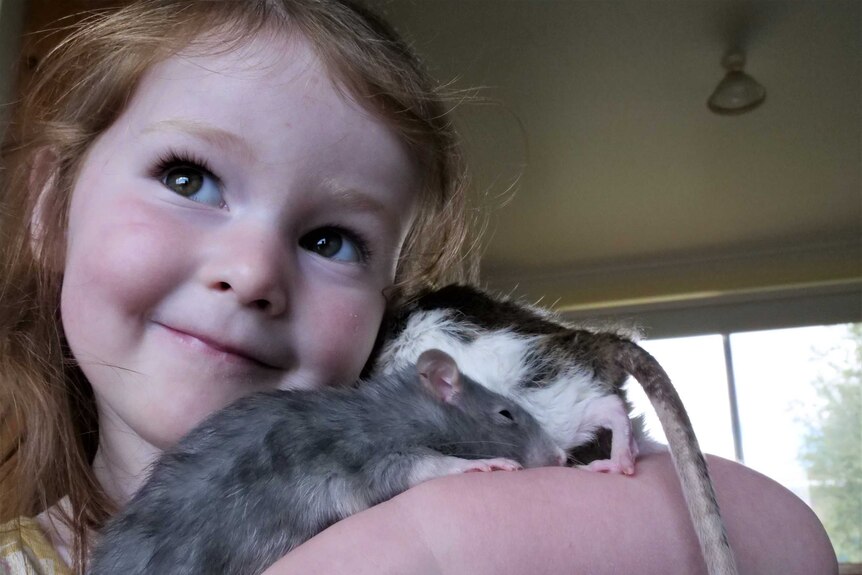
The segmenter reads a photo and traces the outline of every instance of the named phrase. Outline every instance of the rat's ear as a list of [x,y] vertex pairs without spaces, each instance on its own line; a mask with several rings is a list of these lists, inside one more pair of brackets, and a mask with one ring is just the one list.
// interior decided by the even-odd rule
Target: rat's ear
[[439,349],[430,349],[422,353],[417,360],[416,367],[419,376],[424,386],[428,389],[438,398],[447,403],[452,403],[457,395],[462,389],[461,378],[457,365],[453,358]]

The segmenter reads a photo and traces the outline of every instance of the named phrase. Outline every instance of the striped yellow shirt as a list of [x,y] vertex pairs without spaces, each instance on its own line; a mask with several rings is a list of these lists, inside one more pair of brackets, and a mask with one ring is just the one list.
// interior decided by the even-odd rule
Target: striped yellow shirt
[[71,572],[46,537],[34,519],[30,518],[21,518],[0,525],[0,575],[71,575]]

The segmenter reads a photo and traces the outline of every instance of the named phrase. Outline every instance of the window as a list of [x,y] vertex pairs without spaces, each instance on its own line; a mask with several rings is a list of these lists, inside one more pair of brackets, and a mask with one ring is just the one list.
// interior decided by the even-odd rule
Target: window
[[[823,522],[842,563],[862,563],[862,323],[706,335],[647,341],[642,344],[666,368],[687,408],[703,451],[738,460],[783,484],[811,506]],[[660,442],[665,439],[650,404],[637,384],[630,382],[628,389],[637,413],[643,413],[649,430]]]

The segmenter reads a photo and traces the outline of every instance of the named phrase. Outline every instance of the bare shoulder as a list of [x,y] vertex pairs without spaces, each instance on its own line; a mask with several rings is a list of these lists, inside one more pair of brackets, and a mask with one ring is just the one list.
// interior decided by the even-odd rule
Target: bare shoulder
[[731,540],[747,573],[764,573],[768,572],[838,574],[838,565],[834,550],[822,525],[810,507],[790,491],[771,479],[751,469],[731,461],[712,456],[708,461]]
[[[267,575],[301,572],[392,574],[406,572],[431,575],[486,574],[630,573],[672,575],[696,575],[706,572],[670,458],[664,454],[641,458],[635,477],[607,475],[565,468],[545,468],[514,472],[476,473],[445,477],[424,483],[388,501],[339,522],[292,552],[267,571]],[[742,574],[782,573],[792,575],[838,573],[834,552],[819,521],[802,501],[773,481],[738,464],[718,458],[709,458],[718,496]]]
[[[454,562],[477,573],[484,572],[490,562],[499,561],[496,572],[511,573],[524,571],[552,573],[581,568],[593,573],[627,572],[650,573],[705,573],[705,569],[669,455],[654,455],[640,459],[635,477],[597,474],[573,469],[547,468],[511,473],[471,474],[432,481],[406,493],[402,503],[426,518],[421,522],[429,542],[446,546],[448,553],[461,553]],[[802,501],[774,481],[744,466],[716,457],[708,457],[719,500],[741,573],[829,574],[838,572],[834,552],[818,519]],[[463,548],[459,542],[466,530],[474,543]]]

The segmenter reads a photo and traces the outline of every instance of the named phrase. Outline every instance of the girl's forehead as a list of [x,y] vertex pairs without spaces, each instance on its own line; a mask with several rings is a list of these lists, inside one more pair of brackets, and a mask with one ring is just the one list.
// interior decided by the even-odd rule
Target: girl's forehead
[[141,116],[175,115],[191,118],[230,121],[275,111],[279,117],[298,113],[299,109],[315,106],[330,106],[336,114],[371,118],[369,113],[335,83],[308,41],[295,33],[291,35],[259,35],[240,41],[224,42],[217,36],[206,38],[154,65],[144,73],[130,102],[126,115],[141,120]]
[[204,34],[177,53],[154,65],[149,73],[156,73],[167,68],[175,68],[182,63],[185,73],[194,74],[193,68],[197,68],[200,75],[222,75],[226,78],[239,77],[245,79],[266,78],[285,69],[293,69],[297,75],[305,71],[312,70],[318,72],[329,80],[329,76],[311,43],[298,33],[258,33],[245,37],[226,36],[223,32],[214,31]]
[[217,38],[198,43],[156,64],[143,75],[125,111],[104,136],[112,141],[114,149],[136,147],[141,154],[167,146],[189,148],[197,157],[210,150],[229,153],[216,155],[232,166],[238,162],[267,168],[274,177],[285,164],[303,165],[310,178],[318,173],[385,188],[410,190],[403,211],[410,214],[421,179],[421,170],[410,148],[392,125],[356,102],[335,82],[308,40],[297,34],[288,35],[262,35],[226,46]]

